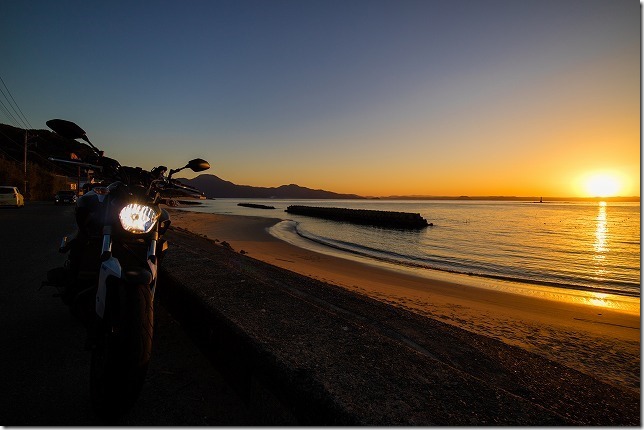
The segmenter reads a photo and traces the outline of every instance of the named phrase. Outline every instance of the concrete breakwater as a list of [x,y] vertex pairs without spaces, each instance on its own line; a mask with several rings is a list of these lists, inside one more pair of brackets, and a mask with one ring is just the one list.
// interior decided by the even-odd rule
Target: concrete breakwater
[[358,224],[363,224],[389,228],[416,229],[421,229],[434,224],[428,222],[420,214],[416,213],[356,209],[327,207],[317,207],[294,205],[290,205],[285,211],[289,213]]
[[245,207],[261,209],[275,209],[275,207],[273,206],[263,205],[259,204],[247,203],[238,203],[238,206]]

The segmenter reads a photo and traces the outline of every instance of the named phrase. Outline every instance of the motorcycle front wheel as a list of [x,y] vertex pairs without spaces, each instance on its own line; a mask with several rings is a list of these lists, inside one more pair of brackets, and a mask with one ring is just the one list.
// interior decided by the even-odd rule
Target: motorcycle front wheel
[[107,421],[116,421],[130,410],[138,396],[144,381],[151,355],[153,328],[153,306],[150,288],[146,285],[127,285],[122,282],[108,289],[108,293],[106,313],[103,319],[97,317],[96,328],[96,343],[92,352],[90,374],[90,390],[93,409],[98,416]]

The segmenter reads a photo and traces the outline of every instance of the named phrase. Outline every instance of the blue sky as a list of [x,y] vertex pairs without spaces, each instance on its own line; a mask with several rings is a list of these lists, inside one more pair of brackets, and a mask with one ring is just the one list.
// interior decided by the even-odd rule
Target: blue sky
[[[209,172],[242,185],[276,186],[288,183],[366,195],[413,194],[448,195],[573,195],[581,193],[583,177],[603,171],[620,179],[622,195],[639,194],[640,6],[636,1],[397,0],[287,1],[3,1],[0,19],[0,74],[32,126],[43,129],[48,118],[65,118],[81,124],[95,144],[123,163],[148,168],[161,164],[175,167],[196,156],[208,159],[214,168]],[[0,122],[10,123],[0,112]]]

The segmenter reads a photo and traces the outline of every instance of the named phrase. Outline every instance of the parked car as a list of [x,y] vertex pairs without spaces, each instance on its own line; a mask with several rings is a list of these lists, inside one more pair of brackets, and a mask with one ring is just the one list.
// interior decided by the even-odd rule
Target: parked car
[[24,199],[23,195],[19,192],[18,188],[13,186],[0,186],[0,206],[7,206],[24,207]]
[[61,190],[56,193],[56,194],[54,198],[54,202],[57,206],[59,204],[63,204],[67,203],[72,204],[76,203],[77,199],[76,193],[72,190]]

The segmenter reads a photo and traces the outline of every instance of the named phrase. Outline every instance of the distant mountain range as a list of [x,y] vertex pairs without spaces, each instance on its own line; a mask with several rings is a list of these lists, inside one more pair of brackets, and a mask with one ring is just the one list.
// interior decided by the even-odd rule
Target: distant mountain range
[[595,201],[636,202],[640,201],[640,196],[628,197],[547,197],[495,196],[399,196],[373,197],[365,197],[354,194],[342,194],[323,190],[306,188],[293,184],[276,187],[257,187],[245,185],[238,185],[210,174],[202,174],[193,179],[178,178],[180,181],[203,192],[209,198],[262,198],[293,199],[367,199],[390,200],[471,200],[494,201],[523,201],[538,203],[542,198],[544,203],[559,201]]
[[220,178],[211,174],[203,174],[192,179],[178,178],[182,183],[200,190],[209,198],[267,198],[290,199],[364,199],[364,197],[353,194],[342,194],[323,190],[306,188],[293,184],[276,187],[257,187],[245,185],[238,185]]

